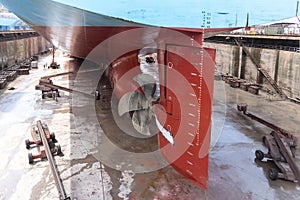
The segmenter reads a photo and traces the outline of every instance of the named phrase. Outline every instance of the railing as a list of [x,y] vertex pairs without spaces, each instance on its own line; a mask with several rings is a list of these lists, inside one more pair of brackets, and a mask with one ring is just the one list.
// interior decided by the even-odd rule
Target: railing
[[31,29],[29,30],[25,29],[27,30],[20,29],[17,29],[13,30],[0,30],[0,34],[16,33],[22,33],[35,32],[35,31]]
[[[300,52],[300,46],[298,47],[289,46],[279,45],[270,45],[266,44],[252,43],[244,43],[243,45],[247,47],[259,48],[272,49],[287,51],[296,52]],[[204,41],[207,42],[220,43],[230,45],[235,45],[237,44],[233,41],[217,40],[212,39]]]
[[13,31],[0,31],[0,42],[9,41],[14,40],[27,38],[32,37],[38,37],[39,35],[38,33],[32,30],[15,30]]

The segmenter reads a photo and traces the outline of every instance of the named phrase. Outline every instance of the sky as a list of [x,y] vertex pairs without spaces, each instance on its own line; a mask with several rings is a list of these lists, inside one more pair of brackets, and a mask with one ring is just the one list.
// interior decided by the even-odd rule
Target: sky
[[75,6],[84,8],[96,12],[100,12],[112,16],[116,16],[144,23],[150,23],[160,25],[168,24],[169,26],[176,25],[181,25],[198,26],[203,24],[203,12],[211,14],[211,20],[215,27],[225,26],[235,26],[233,25],[245,26],[247,13],[250,15],[250,24],[253,25],[266,23],[283,19],[295,16],[296,10],[297,0],[214,0],[153,0],[149,1],[133,0],[84,0],[55,0],[55,1],[67,3]]
[[133,0],[53,0],[55,1],[71,5],[75,7],[82,8],[94,12],[147,24],[163,26],[201,27],[202,26],[222,27],[239,26],[245,26],[247,13],[249,13],[250,19],[250,25],[262,24],[295,16],[296,10],[297,0],[214,0],[151,0],[149,1]]

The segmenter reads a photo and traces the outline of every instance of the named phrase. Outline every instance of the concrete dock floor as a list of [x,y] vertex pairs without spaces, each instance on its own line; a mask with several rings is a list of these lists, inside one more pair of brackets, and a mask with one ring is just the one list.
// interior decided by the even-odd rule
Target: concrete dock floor
[[[213,123],[213,146],[210,153],[209,176],[209,185],[206,191],[195,186],[169,166],[159,167],[155,170],[156,165],[164,166],[165,162],[157,150],[157,141],[155,136],[147,139],[133,138],[124,133],[117,127],[110,110],[101,110],[95,115],[96,106],[85,108],[85,112],[78,117],[74,113],[78,113],[79,105],[76,98],[70,94],[62,91],[58,102],[51,99],[41,99],[41,92],[35,90],[35,86],[41,76],[63,72],[79,68],[76,60],[70,60],[62,57],[60,61],[61,69],[44,69],[43,64],[48,61],[49,57],[41,57],[39,69],[30,70],[30,75],[20,76],[5,89],[0,91],[0,161],[0,199],[58,199],[58,195],[50,169],[47,161],[40,161],[32,165],[28,164],[27,152],[36,153],[36,148],[29,150],[25,149],[25,139],[30,138],[30,129],[37,120],[41,120],[47,124],[51,132],[55,132],[58,142],[61,146],[64,156],[54,156],[67,193],[74,199],[106,199],[150,199],[164,200],[191,199],[225,200],[246,199],[299,199],[300,193],[300,188],[296,183],[280,180],[273,181],[269,180],[267,173],[272,163],[256,161],[254,153],[257,149],[268,151],[261,143],[262,136],[270,133],[270,129],[244,116],[236,110],[236,103],[248,103],[248,110],[281,127],[290,131],[296,136],[300,137],[300,105],[285,101],[271,101],[263,94],[256,96],[241,90],[232,88],[220,81],[215,81],[215,89]],[[139,165],[140,158],[132,157],[124,158],[123,154],[116,153],[114,148],[106,145],[108,139],[128,152],[141,153],[156,151],[155,157],[158,162],[148,163],[148,172],[143,172]],[[66,87],[73,87],[74,76],[54,77],[54,83]],[[300,167],[300,152],[299,147],[296,151],[296,162]],[[139,163],[135,166],[129,166],[132,161]],[[99,122],[100,126],[95,126],[95,119]],[[121,119],[122,123],[127,123],[126,119]],[[112,162],[105,163],[108,159]],[[12,87],[16,89],[7,90]]]

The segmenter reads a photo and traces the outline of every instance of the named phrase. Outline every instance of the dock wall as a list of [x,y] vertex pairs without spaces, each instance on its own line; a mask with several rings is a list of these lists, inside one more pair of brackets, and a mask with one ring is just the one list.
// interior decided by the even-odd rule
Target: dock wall
[[0,70],[19,62],[34,55],[47,50],[51,46],[49,42],[42,37],[40,36],[35,36],[33,37],[25,38],[21,39],[5,41],[0,42]]
[[[293,98],[300,97],[300,53],[280,50],[267,49],[259,48],[248,47],[249,50],[254,57],[276,82],[282,88],[286,95]],[[216,67],[217,71],[223,73],[227,73],[239,78],[245,79],[260,84],[269,89],[272,90],[266,79],[260,74],[255,66],[247,56],[242,50],[242,48],[234,45],[227,45],[214,43],[210,43],[206,42],[204,45],[207,47],[216,49]]]

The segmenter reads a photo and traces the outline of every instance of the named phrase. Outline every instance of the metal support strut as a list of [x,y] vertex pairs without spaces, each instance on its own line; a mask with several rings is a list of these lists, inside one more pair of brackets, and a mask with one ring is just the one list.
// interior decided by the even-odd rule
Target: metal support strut
[[46,155],[50,165],[52,173],[54,177],[55,183],[60,196],[60,199],[63,200],[69,200],[70,198],[71,197],[67,197],[62,181],[60,178],[55,162],[46,137],[45,134],[43,126],[41,120],[37,121],[37,127],[41,137],[43,145],[45,148]]
[[255,59],[247,48],[240,42],[235,38],[234,39],[235,41],[238,46],[242,47],[243,50],[247,55],[253,63],[257,69],[267,80],[274,89],[282,98],[286,99],[287,97],[286,95],[278,85],[264,68],[262,68],[261,64]]
[[287,131],[251,113],[247,112],[247,104],[238,104],[237,107],[238,110],[243,112],[243,114],[256,121],[272,129],[271,134],[263,137],[263,141],[264,145],[268,148],[268,153],[266,154],[259,150],[255,151],[256,158],[261,161],[266,157],[272,159],[277,167],[280,169],[280,174],[275,168],[271,168],[269,173],[270,179],[275,180],[279,178],[292,181],[297,181],[300,186],[300,172],[298,167],[293,159],[295,156],[295,148],[297,145],[297,138]]

